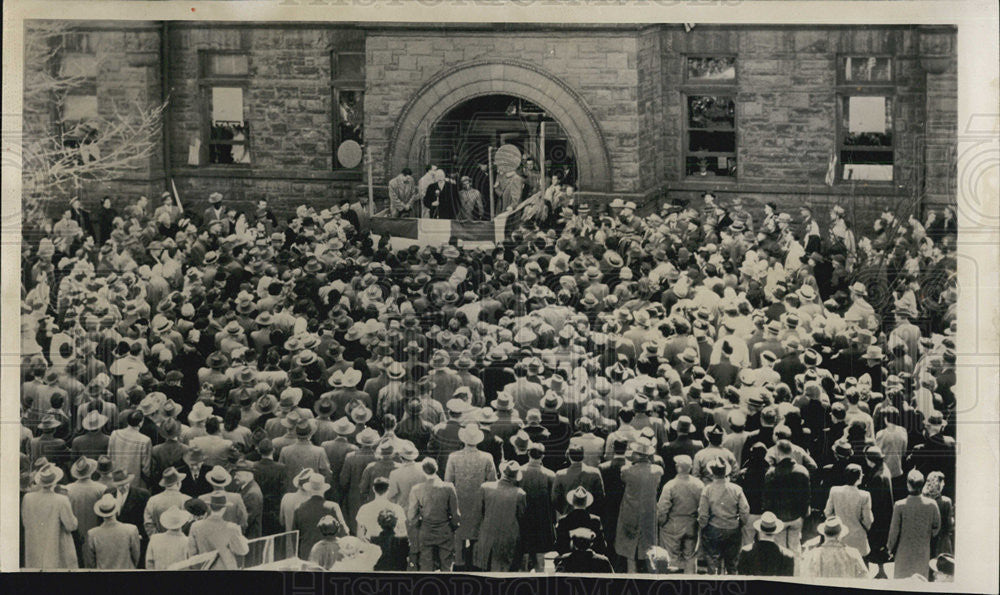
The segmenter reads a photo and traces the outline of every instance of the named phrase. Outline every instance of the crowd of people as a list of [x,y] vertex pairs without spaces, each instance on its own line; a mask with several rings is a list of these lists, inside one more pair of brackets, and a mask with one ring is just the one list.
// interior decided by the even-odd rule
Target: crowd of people
[[324,569],[693,573],[947,580],[953,573],[955,479],[955,226],[950,210],[922,222],[886,212],[858,237],[838,205],[819,221],[807,205],[788,213],[769,203],[758,210],[706,194],[696,207],[676,198],[647,214],[620,200],[597,207],[556,189],[542,208],[491,250],[449,244],[393,249],[388,238],[372,239],[359,204],[348,201],[320,210],[303,205],[282,223],[263,199],[252,213],[239,213],[214,193],[204,214],[185,212],[167,192],[154,210],[144,197],[117,212],[109,198],[93,222],[79,201],[24,250],[22,310],[22,555],[25,568],[167,568],[199,554],[216,551],[213,568],[239,568],[254,538],[297,530],[299,558]]

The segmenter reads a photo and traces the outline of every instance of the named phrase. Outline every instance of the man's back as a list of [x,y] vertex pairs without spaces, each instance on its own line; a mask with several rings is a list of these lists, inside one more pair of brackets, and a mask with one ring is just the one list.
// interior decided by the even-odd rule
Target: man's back
[[749,576],[793,576],[795,562],[793,552],[771,541],[758,541],[753,544],[744,548],[741,552],[738,564],[738,574]]

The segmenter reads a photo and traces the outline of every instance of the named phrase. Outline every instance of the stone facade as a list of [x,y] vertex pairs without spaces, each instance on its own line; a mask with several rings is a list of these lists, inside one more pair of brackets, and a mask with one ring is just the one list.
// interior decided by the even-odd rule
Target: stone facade
[[[486,32],[443,32],[439,30],[369,32],[366,45],[369,82],[366,99],[366,131],[371,142],[376,165],[386,163],[388,142],[408,101],[429,81],[452,66],[457,64],[508,60],[536,65],[575,91],[589,109],[601,131],[611,164],[611,191],[636,192],[640,190],[637,156],[639,127],[637,101],[637,40],[633,32],[614,33],[602,32],[586,35],[563,33],[557,36],[540,33],[501,34]],[[515,88],[519,82],[511,77],[493,80],[493,92],[524,96]],[[385,176],[384,166],[375,172],[376,177]],[[585,153],[585,148],[575,147],[577,154]],[[450,103],[448,95],[437,100]],[[409,164],[415,171],[422,164]],[[460,81],[463,85],[474,81]]]
[[[689,32],[679,25],[615,26],[439,26],[397,25],[379,28],[356,25],[170,22],[130,24],[108,23],[90,25],[105,63],[96,86],[102,106],[115,97],[137,97],[151,105],[161,99],[161,80],[167,80],[169,103],[163,149],[124,179],[81,188],[87,202],[106,194],[127,197],[164,190],[172,177],[185,202],[199,205],[211,191],[222,191],[238,208],[266,195],[280,213],[304,202],[321,205],[363,192],[362,172],[335,169],[335,121],[331,55],[337,51],[364,52],[364,135],[372,153],[377,196],[402,161],[418,172],[426,134],[435,119],[464,98],[491,93],[517,95],[543,106],[567,130],[581,165],[589,163],[591,178],[580,195],[599,202],[618,196],[652,204],[678,197],[696,200],[707,189],[724,198],[740,195],[758,207],[767,200],[783,204],[842,204],[867,221],[868,211],[955,202],[956,88],[956,36],[953,27],[743,26],[699,25]],[[824,183],[828,161],[836,146],[837,58],[841,55],[892,56],[896,177],[893,183]],[[731,86],[737,105],[737,178],[694,181],[683,174],[684,93],[693,90],[683,77],[686,55],[735,55],[738,79]],[[211,50],[246,53],[249,72],[237,81],[223,82],[244,87],[244,114],[250,125],[250,165],[222,165],[188,164],[189,147],[196,138],[207,144],[209,80],[202,69],[203,54]],[[26,106],[26,132],[48,125],[45,106]],[[165,30],[165,60],[158,59]]]

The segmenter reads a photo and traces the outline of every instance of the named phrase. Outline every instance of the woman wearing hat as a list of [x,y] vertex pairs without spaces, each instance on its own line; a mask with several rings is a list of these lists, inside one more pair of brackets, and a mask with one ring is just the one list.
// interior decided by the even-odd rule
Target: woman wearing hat
[[480,499],[474,508],[477,514],[482,514],[482,519],[478,539],[473,548],[472,566],[483,571],[500,572],[519,571],[521,559],[521,523],[526,511],[527,501],[525,491],[517,486],[521,478],[520,467],[516,462],[507,462],[501,466],[499,479],[482,484]]
[[38,489],[24,494],[21,506],[21,522],[24,528],[24,567],[43,569],[77,569],[79,564],[72,534],[78,527],[78,520],[74,514],[71,501],[67,496],[54,491],[64,475],[63,471],[51,463],[46,463],[34,473],[33,481]]
[[477,448],[486,437],[476,424],[469,423],[458,431],[458,438],[463,443],[463,448],[450,454],[447,459],[445,470],[444,480],[454,484],[458,498],[459,509],[467,512],[463,515],[461,524],[456,532],[456,551],[461,553],[461,559],[465,565],[471,565],[471,549],[478,537],[479,525],[482,519],[478,506],[481,486],[487,482],[496,481],[497,473],[493,459],[489,454]]

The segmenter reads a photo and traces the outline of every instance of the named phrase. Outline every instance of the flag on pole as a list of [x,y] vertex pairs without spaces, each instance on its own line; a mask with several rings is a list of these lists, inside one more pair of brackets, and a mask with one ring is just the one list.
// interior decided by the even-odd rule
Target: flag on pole
[[835,174],[837,162],[837,158],[836,153],[831,153],[825,178],[825,184],[828,186],[832,186],[834,182],[835,178]]
[[183,213],[184,210],[174,181],[171,176],[170,181],[173,195],[177,206],[180,212]]

